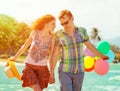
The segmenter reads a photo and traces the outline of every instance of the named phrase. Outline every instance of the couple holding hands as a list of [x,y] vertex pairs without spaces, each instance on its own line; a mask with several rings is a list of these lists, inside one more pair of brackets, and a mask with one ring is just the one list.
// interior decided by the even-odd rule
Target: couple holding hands
[[[58,18],[60,22],[63,27],[64,28],[59,30],[55,33],[54,34],[54,29],[56,26],[56,20],[54,16],[50,14],[45,15],[39,18],[34,22],[32,27],[33,29],[29,37],[23,45],[16,54],[16,55],[10,58],[11,61],[16,61],[17,57],[24,53],[26,49],[30,46],[29,52],[27,56],[26,57],[25,63],[25,67],[22,72],[22,78],[23,84],[22,82],[22,87],[29,87],[33,89],[33,91],[43,91],[45,87],[46,88],[48,87],[48,83],[53,84],[51,83],[55,83],[54,72],[55,66],[60,57],[59,71],[60,91],[81,91],[84,77],[84,68],[83,61],[84,63],[83,56],[84,58],[83,49],[83,44],[88,48],[95,54],[99,56],[103,59],[108,59],[108,57],[102,54],[98,51],[97,50],[89,40],[89,38],[86,29],[82,27],[79,27],[75,26],[74,22],[74,18],[70,10],[62,10],[59,14]],[[49,61],[50,69],[48,69],[48,68],[48,63]],[[49,55],[49,60],[48,58]]]

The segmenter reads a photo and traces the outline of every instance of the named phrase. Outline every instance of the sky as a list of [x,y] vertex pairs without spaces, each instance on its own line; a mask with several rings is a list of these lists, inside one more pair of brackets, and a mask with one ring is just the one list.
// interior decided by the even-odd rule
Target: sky
[[73,13],[74,17],[74,21],[77,26],[80,26],[86,28],[89,34],[93,27],[99,28],[98,29],[100,32],[100,34],[104,40],[108,40],[113,39],[120,37],[120,0],[0,0],[0,14],[5,14],[10,16],[16,18],[16,20],[21,21],[19,22],[23,21],[29,24],[30,24],[37,18],[45,14],[51,14],[55,16],[57,18],[55,31],[56,31],[63,26],[60,25],[60,23],[58,20],[58,15],[61,10],[66,9],[70,10]]

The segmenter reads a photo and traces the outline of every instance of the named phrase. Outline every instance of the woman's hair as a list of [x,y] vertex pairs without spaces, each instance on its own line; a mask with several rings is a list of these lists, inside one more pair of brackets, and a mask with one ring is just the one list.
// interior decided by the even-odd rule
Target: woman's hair
[[59,15],[58,18],[60,19],[65,15],[66,15],[71,18],[72,17],[73,17],[72,13],[68,10],[64,9],[66,10],[62,10]]
[[34,29],[32,30],[39,30],[39,31],[44,28],[45,24],[46,24],[52,21],[52,20],[56,20],[55,17],[49,14],[45,15],[37,19],[36,20],[33,24],[32,28]]

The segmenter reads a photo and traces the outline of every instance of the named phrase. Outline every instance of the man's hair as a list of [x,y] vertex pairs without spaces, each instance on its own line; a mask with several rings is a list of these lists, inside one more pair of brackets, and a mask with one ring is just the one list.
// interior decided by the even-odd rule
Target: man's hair
[[33,24],[33,29],[36,30],[40,30],[44,28],[45,24],[46,24],[52,21],[52,20],[56,20],[55,17],[49,14],[45,15],[37,19],[36,20]]
[[64,10],[62,10],[59,15],[58,18],[60,19],[65,15],[66,15],[71,18],[72,17],[73,17],[72,13],[68,10],[66,9]]

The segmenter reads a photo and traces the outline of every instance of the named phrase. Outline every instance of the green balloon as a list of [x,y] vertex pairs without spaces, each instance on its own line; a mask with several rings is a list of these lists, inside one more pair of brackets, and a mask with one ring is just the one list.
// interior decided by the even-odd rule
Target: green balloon
[[98,51],[102,53],[103,54],[107,54],[109,52],[110,48],[110,44],[106,41],[100,41],[97,45],[97,47]]

